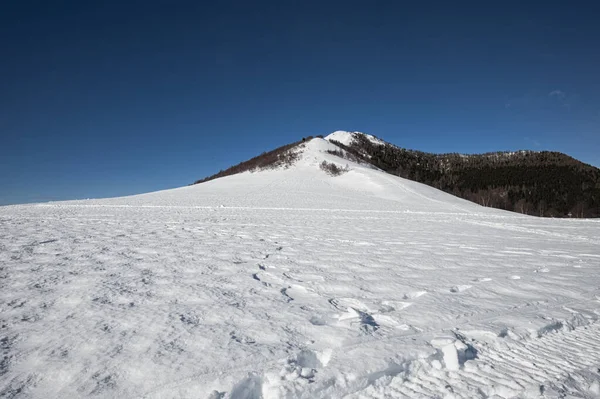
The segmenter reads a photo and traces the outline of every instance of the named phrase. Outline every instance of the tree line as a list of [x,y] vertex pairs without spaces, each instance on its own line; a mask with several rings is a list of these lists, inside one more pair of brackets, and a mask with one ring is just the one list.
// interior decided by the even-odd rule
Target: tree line
[[388,144],[375,144],[362,135],[356,135],[356,139],[348,146],[338,142],[333,143],[354,155],[389,173],[423,183],[460,197],[483,205],[532,215],[554,217],[600,217],[600,169],[581,162],[563,153],[546,151],[538,152],[529,151],[499,152],[473,155],[449,154],[435,154],[405,149]]

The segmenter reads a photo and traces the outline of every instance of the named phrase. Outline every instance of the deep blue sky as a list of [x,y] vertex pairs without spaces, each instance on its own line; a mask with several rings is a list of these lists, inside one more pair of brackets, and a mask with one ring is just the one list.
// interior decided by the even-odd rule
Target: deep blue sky
[[366,131],[403,147],[435,152],[479,152],[522,149],[561,151],[600,167],[600,11],[595,2],[507,2],[297,1],[250,2],[58,1],[23,1],[2,2],[0,9],[0,204],[123,195],[181,186],[257,154],[308,135],[326,134],[338,129]]

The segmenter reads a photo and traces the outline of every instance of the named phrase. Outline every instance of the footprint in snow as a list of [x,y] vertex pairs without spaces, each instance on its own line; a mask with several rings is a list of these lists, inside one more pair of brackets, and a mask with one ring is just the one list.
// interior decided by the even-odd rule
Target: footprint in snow
[[280,292],[288,303],[294,300],[287,292],[290,287],[286,288],[282,288],[280,291]]
[[[252,276],[253,279],[257,281],[262,283],[263,285],[267,287],[271,287],[271,284],[267,282],[262,280],[259,275],[259,273],[253,273]],[[260,269],[263,270],[265,269]]]
[[322,326],[327,325],[327,321],[322,317],[317,315],[313,315],[315,316],[310,317],[309,322],[313,325],[318,326]]

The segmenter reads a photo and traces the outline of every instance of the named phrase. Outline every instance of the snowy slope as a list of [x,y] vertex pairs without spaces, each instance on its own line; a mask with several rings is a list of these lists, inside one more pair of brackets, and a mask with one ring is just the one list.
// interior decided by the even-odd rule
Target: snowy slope
[[[502,214],[447,194],[422,184],[396,177],[374,169],[371,165],[359,164],[330,154],[326,151],[340,149],[326,140],[316,138],[301,146],[302,158],[290,168],[283,168],[238,174],[196,185],[175,189],[127,197],[98,200],[62,202],[67,205],[95,205],[209,207],[296,208],[340,210],[372,210],[402,212],[475,212]],[[318,167],[322,161],[335,163],[341,167],[349,166],[349,172],[332,179]]]
[[350,146],[357,136],[361,135],[365,137],[370,141],[375,144],[384,145],[387,143],[372,135],[360,132],[336,131],[325,137],[326,140],[331,141],[336,141],[341,143],[347,146]]
[[[184,188],[121,198],[0,207],[0,397],[48,398],[95,397],[160,398],[231,398],[548,397],[598,397],[600,393],[600,223],[596,220],[539,219],[485,208],[430,188],[337,157],[325,151],[338,148],[324,139],[315,139],[303,145],[301,157],[292,167],[239,174]],[[318,167],[323,160],[349,168],[348,172],[333,178]]]

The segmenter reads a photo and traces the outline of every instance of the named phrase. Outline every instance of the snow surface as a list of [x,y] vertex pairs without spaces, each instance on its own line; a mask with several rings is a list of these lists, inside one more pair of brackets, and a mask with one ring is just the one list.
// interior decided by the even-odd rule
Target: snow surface
[[360,132],[336,131],[324,138],[329,141],[333,140],[337,141],[347,146],[351,145],[358,135],[361,135],[365,137],[370,141],[375,144],[381,145],[385,145],[386,143],[385,141],[381,140],[376,137],[372,135]]
[[[600,393],[600,223],[596,220],[539,219],[478,206],[426,186],[359,165],[325,152],[337,147],[325,140],[315,139],[303,145],[301,158],[293,167],[230,176],[194,186],[122,198],[0,207],[0,397],[53,398],[92,397],[147,398],[369,398],[414,397],[462,398],[485,397],[598,397]],[[348,172],[333,178],[318,167],[323,160],[349,168]]]

